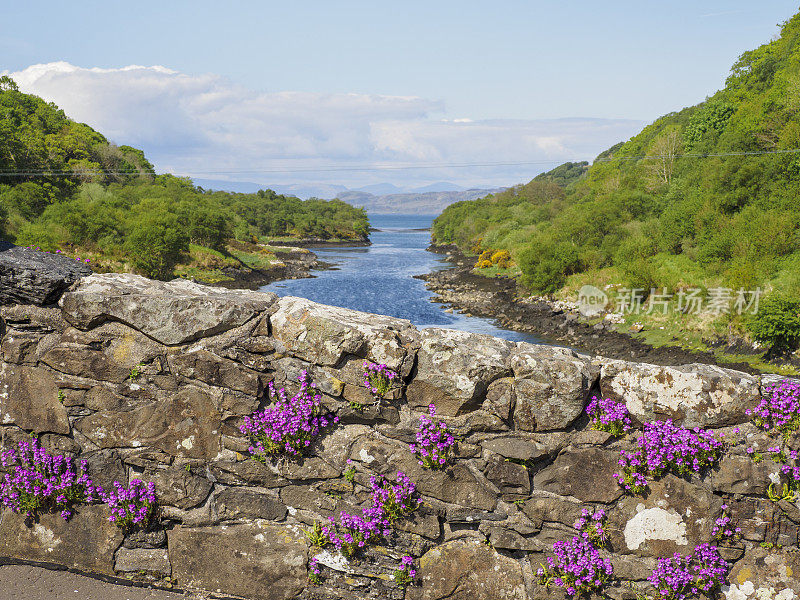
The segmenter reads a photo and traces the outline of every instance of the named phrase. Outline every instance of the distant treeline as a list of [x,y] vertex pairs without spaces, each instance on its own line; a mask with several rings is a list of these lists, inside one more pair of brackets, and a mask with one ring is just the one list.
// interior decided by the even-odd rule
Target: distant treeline
[[172,267],[190,243],[224,251],[226,240],[254,241],[276,237],[358,240],[367,238],[369,225],[365,211],[340,201],[300,200],[267,190],[246,194],[208,191],[193,185],[189,179],[157,174],[142,151],[128,146],[115,146],[89,126],[71,121],[58,107],[35,96],[19,92],[12,79],[0,77],[0,235],[20,245],[36,245],[48,251],[66,247],[129,257],[132,265],[149,276],[170,277]]

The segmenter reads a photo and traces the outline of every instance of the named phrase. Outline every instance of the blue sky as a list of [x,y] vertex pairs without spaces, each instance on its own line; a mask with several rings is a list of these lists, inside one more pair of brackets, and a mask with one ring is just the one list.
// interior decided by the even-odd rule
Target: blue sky
[[[501,185],[526,180],[550,165],[428,169],[423,171],[313,171],[322,167],[357,168],[373,165],[434,165],[552,161],[589,158],[662,114],[699,101],[722,86],[728,70],[739,54],[771,39],[779,23],[798,11],[797,0],[556,2],[548,1],[306,2],[142,0],[135,3],[30,1],[5,8],[0,27],[0,69],[16,75],[25,89],[57,102],[77,119],[88,122],[119,143],[141,145],[161,169],[222,179],[341,182],[352,187],[382,181],[418,184],[443,179],[466,185]],[[133,64],[148,68],[121,70]]]

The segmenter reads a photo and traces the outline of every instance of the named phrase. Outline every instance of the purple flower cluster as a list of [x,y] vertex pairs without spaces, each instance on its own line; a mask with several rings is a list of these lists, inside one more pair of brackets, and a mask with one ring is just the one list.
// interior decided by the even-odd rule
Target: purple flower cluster
[[608,432],[615,436],[621,436],[632,428],[632,422],[627,407],[624,403],[615,401],[611,399],[599,399],[595,396],[587,406],[586,412],[590,419],[591,429]]
[[371,476],[370,480],[372,491],[372,508],[366,510],[365,514],[369,513],[376,519],[384,518],[390,523],[413,512],[419,506],[419,501],[416,497],[416,486],[404,472],[397,472],[394,484],[384,477]]
[[390,369],[384,364],[379,364],[369,361],[365,361],[363,365],[364,371],[364,385],[370,392],[376,400],[383,399],[392,387],[393,382],[399,378],[398,374]]
[[556,541],[553,545],[553,552],[555,556],[547,558],[548,566],[543,565],[537,572],[540,583],[547,586],[554,585],[564,588],[567,596],[576,596],[599,591],[613,574],[613,568],[610,560],[601,558],[598,549],[589,541],[580,536],[576,536],[570,542]]
[[648,579],[657,590],[658,596],[661,600],[686,600],[697,597],[701,593],[708,596],[718,589],[723,583],[729,567],[728,563],[721,557],[717,548],[707,543],[696,546],[692,555],[686,556],[675,553],[673,557],[660,559],[657,566]]
[[404,588],[412,583],[416,575],[416,571],[413,567],[414,558],[406,555],[401,558],[400,564],[399,568],[394,571],[393,576],[394,580],[400,587]]
[[658,478],[670,471],[682,476],[691,473],[699,473],[702,469],[713,465],[719,460],[723,447],[723,442],[718,439],[713,432],[699,428],[688,429],[674,425],[671,420],[652,422],[645,424],[643,434],[637,438],[637,449],[632,452],[622,450],[619,463],[623,468],[623,473],[614,475],[619,484],[629,491],[641,494],[648,486],[648,478]]
[[39,445],[38,440],[21,440],[16,450],[10,449],[0,454],[0,462],[4,468],[13,467],[12,474],[5,474],[0,487],[0,500],[2,505],[10,508],[15,512],[31,517],[44,511],[60,511],[62,517],[66,520],[72,515],[72,506],[77,503],[92,502],[95,498],[95,489],[86,474],[86,461],[80,461],[80,468],[77,469],[72,458],[61,455],[51,455]]
[[286,454],[296,456],[303,453],[322,429],[333,423],[338,423],[339,418],[323,413],[321,406],[321,396],[316,392],[308,374],[304,369],[299,376],[300,388],[296,395],[289,399],[284,388],[276,391],[272,383],[269,384],[268,392],[273,404],[245,418],[245,422],[240,428],[241,432],[250,436],[253,445],[249,449],[251,455],[258,460],[266,463],[267,457],[279,454]]
[[[411,444],[409,449],[417,455],[421,466],[431,469],[442,469],[448,464],[455,441],[455,439],[444,422],[437,422],[425,415],[421,415],[419,426],[416,436],[417,444]],[[429,404],[429,417],[435,417],[436,413],[435,404]]]
[[133,479],[127,487],[116,481],[114,483],[115,490],[110,492],[99,490],[100,499],[111,508],[110,521],[126,531],[137,526],[147,527],[155,516],[156,510],[155,483],[151,482],[145,483],[138,479]]
[[371,506],[363,510],[363,517],[341,512],[338,521],[330,517],[330,526],[322,526],[322,533],[332,545],[344,555],[350,557],[370,542],[391,534],[391,524],[397,519],[414,511],[420,503],[416,497],[416,487],[404,473],[397,472],[395,484],[382,477],[371,477],[372,491]]
[[747,415],[752,417],[754,423],[766,430],[777,430],[787,437],[791,432],[800,428],[800,383],[785,380],[777,384],[765,387],[765,396],[755,409],[746,410]]
[[328,517],[331,525],[322,527],[323,532],[331,544],[346,557],[352,557],[359,550],[363,548],[374,539],[389,535],[391,531],[385,519],[377,520],[369,517],[364,510],[364,517],[347,513],[342,511],[339,516],[338,522],[332,517]]
[[727,510],[729,508],[727,504],[723,504],[721,508],[723,512],[721,516],[715,520],[715,525],[712,531],[714,538],[718,540],[738,539],[741,532],[741,528],[732,526],[732,519]]
[[321,570],[318,564],[318,561],[316,557],[312,557],[309,561],[309,571],[308,578],[311,583],[318,585],[322,582],[321,575]]
[[599,509],[592,511],[588,509],[584,508],[580,518],[575,521],[574,527],[580,531],[583,538],[588,541],[598,546],[605,545],[607,538],[605,527],[606,515],[605,510]]

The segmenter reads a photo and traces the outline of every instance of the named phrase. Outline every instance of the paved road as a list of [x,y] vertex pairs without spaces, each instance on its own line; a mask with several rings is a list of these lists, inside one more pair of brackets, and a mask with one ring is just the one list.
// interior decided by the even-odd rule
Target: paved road
[[53,571],[25,565],[0,565],[0,600],[185,600],[185,595],[161,590],[156,590],[111,584],[65,571]]

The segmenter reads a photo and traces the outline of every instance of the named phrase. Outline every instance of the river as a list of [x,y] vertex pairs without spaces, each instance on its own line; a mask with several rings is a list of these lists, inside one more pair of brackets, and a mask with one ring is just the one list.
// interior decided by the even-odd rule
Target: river
[[320,303],[407,319],[420,328],[439,327],[487,334],[510,340],[543,343],[539,339],[529,334],[507,330],[495,326],[491,320],[445,312],[444,307],[430,301],[432,294],[425,288],[424,282],[412,276],[448,268],[448,263],[439,255],[426,251],[430,241],[429,229],[434,216],[412,215],[370,215],[371,226],[379,230],[371,234],[372,245],[367,247],[329,247],[312,249],[321,260],[335,265],[332,269],[313,271],[314,278],[279,281],[260,288],[277,294],[303,297]]

